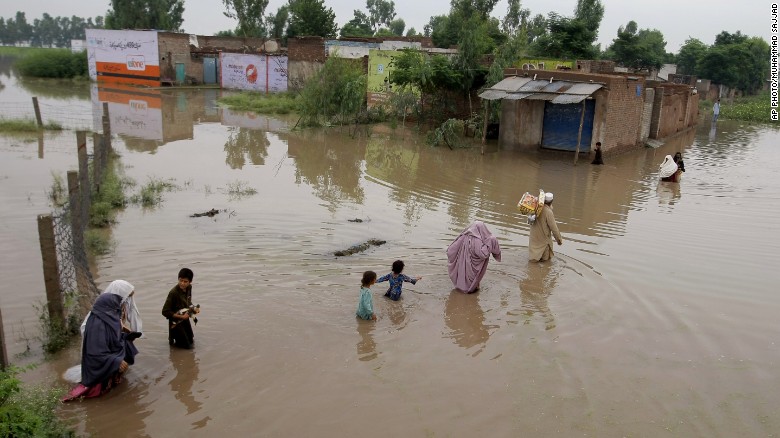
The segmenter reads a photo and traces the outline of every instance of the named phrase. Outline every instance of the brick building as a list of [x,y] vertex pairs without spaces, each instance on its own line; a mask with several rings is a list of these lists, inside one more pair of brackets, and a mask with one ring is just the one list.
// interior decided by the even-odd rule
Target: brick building
[[501,99],[501,114],[499,132],[499,142],[502,147],[528,150],[540,148],[571,151],[589,152],[594,144],[600,140],[604,154],[614,154],[644,145],[648,138],[663,138],[694,125],[698,111],[698,98],[688,86],[652,82],[648,84],[643,76],[623,74],[592,74],[573,71],[541,71],[531,72],[515,69],[506,69],[504,80],[479,95],[488,100]]

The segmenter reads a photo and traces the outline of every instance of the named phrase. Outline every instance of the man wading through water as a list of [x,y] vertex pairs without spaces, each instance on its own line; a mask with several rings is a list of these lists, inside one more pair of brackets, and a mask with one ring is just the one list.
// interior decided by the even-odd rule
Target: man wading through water
[[544,207],[531,225],[530,229],[529,246],[529,260],[538,262],[550,260],[554,254],[551,233],[555,238],[559,246],[562,245],[562,238],[557,226],[552,209],[553,194],[548,192],[544,197]]

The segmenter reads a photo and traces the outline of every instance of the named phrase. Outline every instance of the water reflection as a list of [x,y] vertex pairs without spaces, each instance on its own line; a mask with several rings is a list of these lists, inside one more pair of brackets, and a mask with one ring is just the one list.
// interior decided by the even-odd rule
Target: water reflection
[[109,425],[114,424],[123,436],[146,437],[150,436],[146,431],[146,420],[153,412],[149,405],[149,384],[140,381],[132,382],[127,381],[114,390],[98,398],[85,400],[79,404],[79,418],[83,419],[87,433],[98,435],[100,431],[105,431]]
[[535,314],[538,314],[542,319],[545,325],[545,330],[551,330],[555,328],[555,317],[549,307],[548,302],[549,297],[555,289],[559,274],[559,269],[556,263],[549,262],[541,263],[528,262],[525,277],[520,280],[519,284],[521,295],[521,306],[526,317],[524,324],[530,324]]
[[170,359],[176,374],[169,382],[171,389],[175,393],[175,398],[185,406],[188,415],[196,412],[201,409],[202,403],[196,400],[192,391],[193,383],[198,380],[199,371],[198,360],[192,351],[179,350],[171,348],[170,351]]
[[243,128],[232,128],[229,132],[227,140],[224,147],[226,154],[226,163],[232,169],[242,169],[245,164],[247,157],[252,165],[265,165],[265,159],[268,155],[267,149],[270,145],[267,135],[265,131],[252,130]]
[[358,359],[362,361],[370,361],[377,358],[376,345],[373,335],[376,325],[376,321],[364,321],[357,318],[357,330],[361,338],[357,345],[357,351]]
[[498,326],[486,326],[484,313],[478,302],[479,294],[465,294],[457,289],[453,289],[445,301],[444,316],[445,323],[449,330],[448,337],[452,338],[456,344],[465,349],[469,349],[475,346],[480,346],[471,356],[476,356],[483,351],[490,334],[490,330],[498,328]]
[[360,204],[364,203],[364,189],[360,185],[362,170],[362,162],[365,155],[365,144],[360,140],[352,147],[344,147],[342,135],[338,133],[334,134],[327,131],[313,131],[301,134],[291,135],[287,138],[288,142],[288,155],[293,158],[296,166],[295,180],[296,184],[306,183],[313,188],[316,196],[326,202],[329,210],[334,213],[339,206],[349,202]]
[[680,199],[681,195],[680,182],[671,182],[659,181],[657,189],[657,195],[659,204],[672,206]]

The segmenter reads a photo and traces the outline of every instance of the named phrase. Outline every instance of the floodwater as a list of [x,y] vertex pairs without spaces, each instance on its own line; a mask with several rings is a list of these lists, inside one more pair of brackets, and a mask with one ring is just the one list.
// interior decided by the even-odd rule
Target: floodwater
[[[91,127],[102,96],[112,102],[114,143],[126,175],[142,185],[152,178],[170,180],[177,185],[157,208],[127,207],[110,230],[116,249],[95,261],[94,277],[101,288],[117,277],[133,282],[146,336],[136,342],[140,352],[123,385],[101,398],[61,406],[81,435],[104,436],[453,436],[662,436],[717,437],[780,435],[780,301],[776,261],[780,208],[780,133],[773,127],[720,120],[713,129],[708,121],[660,146],[611,157],[600,168],[566,154],[497,150],[430,148],[410,129],[377,126],[350,136],[346,129],[292,131],[296,118],[240,115],[216,107],[217,90],[148,92],[155,100],[113,97],[104,90],[69,90],[54,86],[33,89],[0,69],[0,102],[22,114],[33,94],[69,128]],[[45,297],[35,216],[52,210],[46,197],[53,175],[78,168],[74,131],[46,135],[42,147],[35,138],[0,136],[0,245],[0,304],[12,362],[41,364],[24,376],[27,381],[62,381],[61,372],[78,362],[78,345],[46,362],[40,352],[34,303]],[[491,261],[480,292],[468,296],[454,290],[447,275],[445,249],[463,228],[476,219],[484,221],[501,242],[503,261]],[[555,193],[554,212],[565,241],[550,263],[528,264],[528,226],[515,207],[521,194],[541,188]],[[170,350],[160,309],[180,267],[194,269],[194,301],[202,305],[193,351]],[[401,302],[386,301],[382,283],[372,288],[379,321],[373,323],[355,319],[361,273],[369,268],[383,276],[396,258],[406,261],[405,274],[424,276],[417,285],[405,285]],[[657,165],[675,151],[682,151],[687,170],[680,184],[658,182]],[[333,252],[375,237],[388,243],[348,257],[334,257]],[[189,216],[214,208],[221,211],[215,218]],[[257,190],[255,194],[235,193],[236,188]],[[64,95],[38,94],[57,89]]]

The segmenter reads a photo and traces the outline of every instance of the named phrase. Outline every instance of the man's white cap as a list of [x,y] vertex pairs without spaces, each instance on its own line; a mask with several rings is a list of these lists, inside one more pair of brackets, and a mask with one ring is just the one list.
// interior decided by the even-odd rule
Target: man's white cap
[[548,203],[553,201],[553,193],[550,192],[546,192],[545,195],[545,202]]

